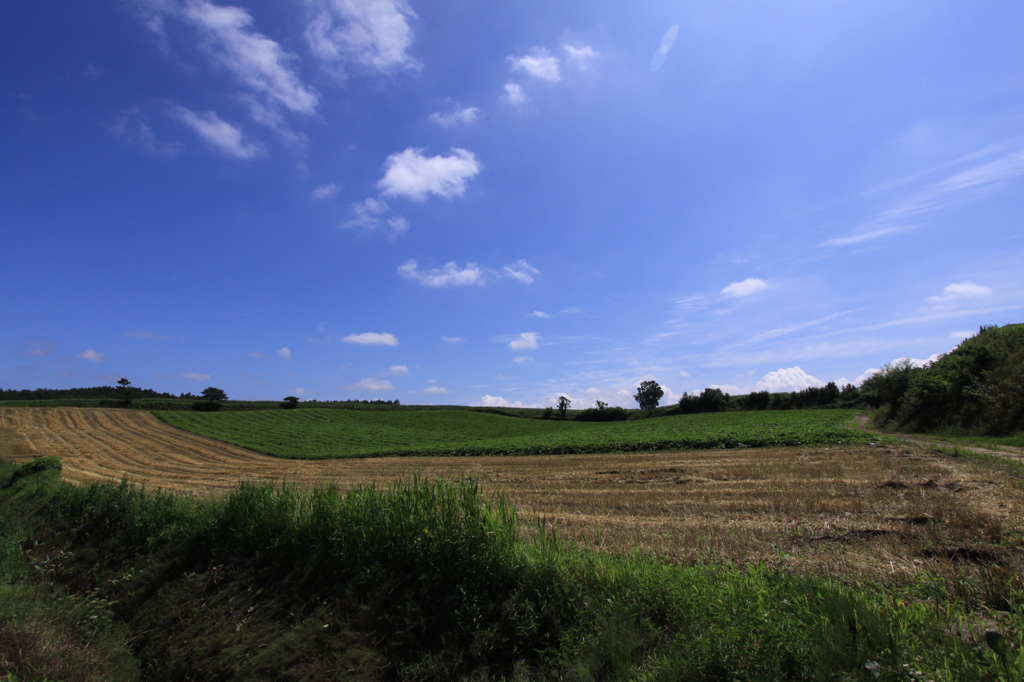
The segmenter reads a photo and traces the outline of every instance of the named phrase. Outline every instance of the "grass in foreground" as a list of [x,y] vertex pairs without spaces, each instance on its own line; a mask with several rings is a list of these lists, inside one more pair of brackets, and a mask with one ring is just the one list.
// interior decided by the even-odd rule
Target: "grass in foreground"
[[[244,484],[226,497],[206,500],[141,490],[125,483],[77,487],[60,483],[53,470],[23,476],[0,491],[3,518],[20,518],[39,543],[27,555],[38,564],[45,556],[47,578],[101,603],[124,625],[147,677],[157,679],[225,678],[252,679],[599,679],[812,680],[855,679],[1012,680],[1023,676],[1021,587],[1003,586],[1004,604],[987,614],[999,627],[990,633],[963,601],[927,579],[898,591],[866,588],[764,568],[713,565],[671,566],[643,554],[609,555],[568,547],[543,525],[533,541],[521,537],[515,512],[499,498],[484,500],[473,481],[419,482],[341,491],[331,486],[307,492],[265,484]],[[25,584],[19,576],[7,575],[7,582]]]
[[393,411],[308,410],[222,413],[156,412],[158,417],[173,426],[275,456],[297,459],[315,459],[374,456],[440,456],[562,454],[776,446],[877,441],[878,437],[848,427],[855,410],[811,410],[683,415],[626,422],[602,423],[532,420],[461,410]]

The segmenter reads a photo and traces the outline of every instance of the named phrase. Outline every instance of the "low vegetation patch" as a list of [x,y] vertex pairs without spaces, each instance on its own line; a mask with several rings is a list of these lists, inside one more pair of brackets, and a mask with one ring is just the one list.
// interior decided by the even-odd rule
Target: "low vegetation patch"
[[488,455],[573,454],[689,449],[733,448],[868,442],[879,438],[849,426],[855,412],[850,410],[810,410],[682,415],[626,422],[594,423],[564,420],[529,420],[462,410],[404,411],[305,410],[205,414],[185,412],[157,412],[159,418],[173,426],[275,456],[297,459],[315,459],[374,456],[453,456]]
[[[649,555],[598,553],[566,545],[543,523],[532,538],[523,538],[515,511],[499,497],[485,498],[472,481],[421,481],[343,491],[330,486],[307,491],[261,483],[245,483],[224,497],[205,499],[142,490],[125,483],[77,487],[61,483],[53,470],[29,475],[0,490],[0,509],[5,519],[21,519],[20,527],[4,526],[6,539],[22,533],[19,555],[41,567],[45,582],[87,596],[101,618],[120,627],[147,679],[608,679],[824,680],[829,679],[1018,679],[1024,671],[1021,649],[1021,590],[1007,589],[1002,609],[988,614],[988,628],[963,604],[925,582],[894,592],[794,574],[764,566],[668,565]],[[4,581],[23,586],[41,580],[9,572]],[[30,660],[10,669],[15,675],[31,675]],[[106,679],[131,679],[129,671]],[[0,627],[12,620],[0,611]]]

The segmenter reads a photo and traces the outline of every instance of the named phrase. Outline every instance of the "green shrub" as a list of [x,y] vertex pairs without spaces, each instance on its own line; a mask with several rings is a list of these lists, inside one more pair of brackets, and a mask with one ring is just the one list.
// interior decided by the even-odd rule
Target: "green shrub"
[[222,410],[222,405],[220,402],[210,401],[197,401],[192,404],[192,410],[199,412],[216,412]]
[[39,457],[16,467],[12,473],[10,478],[9,483],[13,483],[21,478],[45,471],[62,470],[62,463],[60,459],[56,457]]
[[602,409],[593,408],[585,409],[574,417],[575,421],[594,422],[602,422],[625,421],[629,419],[629,413],[622,406]]

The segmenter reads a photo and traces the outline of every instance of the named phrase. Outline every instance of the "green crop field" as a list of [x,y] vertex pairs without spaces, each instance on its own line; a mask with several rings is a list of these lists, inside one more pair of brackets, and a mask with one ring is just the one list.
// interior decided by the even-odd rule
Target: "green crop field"
[[625,422],[597,423],[527,419],[461,410],[406,411],[304,410],[214,413],[182,412],[156,412],[158,417],[173,426],[267,454],[293,459],[316,459],[379,456],[438,456],[570,454],[686,449],[754,447],[865,442],[879,439],[849,426],[856,410],[818,410],[739,412],[672,416]]

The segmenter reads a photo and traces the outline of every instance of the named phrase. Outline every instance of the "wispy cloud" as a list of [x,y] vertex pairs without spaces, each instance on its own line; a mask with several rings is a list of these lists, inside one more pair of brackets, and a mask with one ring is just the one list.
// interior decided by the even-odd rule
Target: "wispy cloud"
[[395,376],[401,376],[408,375],[410,370],[407,366],[403,365],[394,365],[389,368],[388,374]]
[[467,182],[479,173],[480,165],[473,153],[464,149],[452,148],[450,156],[424,156],[422,149],[410,147],[401,152],[389,156],[386,162],[385,176],[379,181],[377,186],[384,196],[404,197],[417,201],[422,201],[432,194],[448,198],[462,195],[465,191]]
[[[894,202],[887,208],[880,211],[854,231],[852,235],[822,241],[819,246],[841,246],[860,243],[911,229],[923,216],[1000,190],[1007,182],[1024,174],[1024,150],[1017,150],[998,159],[982,163],[977,163]],[[979,154],[972,154],[962,160],[977,161]],[[982,151],[990,154],[990,148]]]
[[520,84],[511,81],[504,84],[502,99],[506,102],[514,106],[520,106],[526,103],[529,99]]
[[292,351],[287,347],[283,347],[277,351],[277,355],[282,358],[288,360],[292,359]]
[[414,38],[411,21],[417,17],[405,0],[308,0],[315,12],[305,34],[311,50],[337,77],[345,76],[345,66],[355,66],[373,73],[391,73],[401,69],[420,69],[420,63],[408,53]]
[[381,333],[367,332],[358,334],[351,334],[341,339],[342,342],[363,345],[374,345],[395,346],[399,345],[396,337],[389,333]]
[[469,263],[461,269],[453,260],[440,268],[420,270],[418,262],[414,259],[409,259],[398,268],[399,275],[422,285],[436,288],[452,286],[483,286],[492,281],[503,279],[514,279],[523,284],[532,284],[540,272],[523,259],[499,271],[483,267],[475,263]]
[[182,372],[178,374],[182,379],[197,381],[207,381],[212,378],[210,374],[191,372]]
[[430,395],[443,395],[450,394],[450,392],[447,388],[440,386],[430,386],[423,390],[423,393]]
[[442,336],[442,341],[449,344],[457,344],[462,342],[464,338],[458,337]]
[[737,297],[747,297],[767,289],[769,285],[763,280],[756,278],[748,278],[740,282],[735,282],[728,285],[721,290],[722,295]]
[[26,344],[30,346],[28,353],[30,356],[38,358],[47,357],[53,353],[54,346],[51,342],[39,340],[40,341],[27,341]]
[[332,198],[337,195],[341,188],[340,186],[334,183],[329,183],[315,188],[311,194],[312,198],[319,200],[324,200]]
[[533,317],[543,319],[551,318],[552,315],[543,311],[534,311],[526,315],[529,317]]
[[194,112],[179,105],[174,105],[173,111],[180,120],[190,127],[213,149],[227,156],[244,160],[249,160],[262,156],[265,152],[263,147],[257,142],[248,142],[244,140],[241,128],[233,125],[223,120],[214,111],[202,112]]
[[353,229],[362,229],[369,232],[380,231],[393,241],[408,231],[409,226],[408,222],[404,217],[394,214],[388,204],[378,199],[371,197],[351,207],[357,217],[342,224],[342,228]]
[[162,142],[158,140],[153,130],[143,118],[139,108],[132,108],[119,115],[115,123],[106,127],[115,136],[147,153],[172,156],[178,153],[181,149],[181,144],[174,142]]
[[363,379],[362,379],[356,384],[349,387],[349,388],[375,391],[382,390],[391,390],[395,388],[390,381],[380,379],[376,377],[368,377]]

